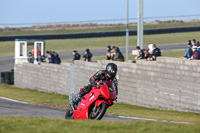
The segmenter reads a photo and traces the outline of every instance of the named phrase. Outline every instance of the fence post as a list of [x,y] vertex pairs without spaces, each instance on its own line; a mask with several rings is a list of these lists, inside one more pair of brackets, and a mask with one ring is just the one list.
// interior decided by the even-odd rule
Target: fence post
[[74,97],[74,65],[72,64],[70,64],[70,90],[69,97],[69,101],[73,99]]

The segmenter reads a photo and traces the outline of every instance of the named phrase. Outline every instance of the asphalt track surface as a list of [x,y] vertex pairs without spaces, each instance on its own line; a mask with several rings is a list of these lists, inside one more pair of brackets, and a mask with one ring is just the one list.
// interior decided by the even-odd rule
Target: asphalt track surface
[[[64,119],[66,110],[47,107],[35,105],[24,102],[19,101],[3,97],[0,97],[0,117],[14,116],[31,117],[41,117],[57,119]],[[186,122],[179,122],[162,120],[150,119],[145,118],[129,117],[119,116],[109,115],[105,115],[102,120],[107,121],[147,121],[162,122],[179,123],[186,124],[190,124]]]
[[[0,56],[0,72],[10,71],[10,70],[14,68],[14,55],[10,56]],[[170,44],[168,45],[162,45],[158,46],[161,50],[162,51],[169,51],[174,50],[187,49],[187,44]],[[65,60],[72,60],[73,57],[72,52],[73,51],[64,51],[62,52],[58,52],[62,61]],[[107,51],[107,49],[105,48],[103,49],[92,49],[91,52],[93,53],[93,57],[104,56],[106,55]],[[135,47],[129,47],[129,52],[130,54],[132,50],[135,50]],[[125,53],[125,49],[127,48],[124,47],[119,49],[122,51],[120,52]],[[80,50],[78,51],[81,55],[83,54],[85,50]]]

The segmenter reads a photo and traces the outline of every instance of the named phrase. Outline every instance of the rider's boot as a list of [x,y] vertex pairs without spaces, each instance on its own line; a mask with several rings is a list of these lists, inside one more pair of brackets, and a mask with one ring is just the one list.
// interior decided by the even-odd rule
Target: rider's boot
[[92,88],[91,85],[87,85],[89,86],[84,86],[81,91],[82,92],[78,93],[76,98],[74,98],[71,102],[70,100],[70,104],[74,104],[73,105],[79,102],[80,100],[81,102],[81,100],[85,94],[87,94],[91,89]]
[[78,103],[81,99],[81,97],[82,97],[80,93],[78,93],[77,96],[78,97],[75,97],[72,101],[71,99],[70,104],[74,105],[74,104]]

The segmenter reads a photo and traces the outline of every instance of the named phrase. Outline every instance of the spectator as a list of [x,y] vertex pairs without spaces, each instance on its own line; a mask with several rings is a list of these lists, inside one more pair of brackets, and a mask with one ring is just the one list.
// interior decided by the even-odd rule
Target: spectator
[[48,55],[48,59],[47,63],[54,63],[54,55],[52,53]]
[[115,60],[116,52],[116,51],[112,49],[110,52],[111,56],[111,60],[113,60],[114,61]]
[[192,43],[191,45],[189,41],[188,43],[188,49],[185,55],[183,55],[185,56],[180,58],[183,59],[190,59],[192,57],[193,53],[191,46],[192,48]]
[[119,61],[124,62],[124,57],[119,48],[117,47],[115,47],[115,49],[116,53],[114,57],[114,61]]
[[161,50],[155,45],[157,44],[153,44],[153,53],[156,57],[161,56]]
[[192,45],[191,40],[188,40],[188,44],[191,45]]
[[116,46],[114,46],[113,45],[112,50],[115,50]]
[[149,57],[146,59],[149,61],[157,60],[155,59],[159,56],[161,56],[161,52],[159,48],[156,47],[156,44],[151,44],[149,45],[150,47],[149,46],[150,50],[148,51],[149,53]]
[[200,54],[200,44],[198,40],[196,44],[197,44],[197,52],[198,50]]
[[91,57],[92,59],[92,54],[89,49],[86,49],[85,53],[83,54],[83,58],[85,58],[85,61],[88,62],[92,62]]
[[[39,50],[37,46],[36,53],[37,51],[37,56],[38,56],[40,51]],[[35,51],[33,47],[32,51],[32,55],[34,55]]]
[[34,63],[34,57],[30,51],[28,57],[28,62],[30,63]]
[[41,59],[42,61],[41,57],[42,59],[41,52],[39,51],[36,59],[39,65],[41,64]]
[[60,64],[61,62],[61,60],[58,53],[54,52],[54,64]]
[[44,62],[48,62],[48,55],[51,53],[48,51],[46,51]]
[[199,60],[200,58],[200,54],[198,50],[197,51],[197,46],[193,46],[192,48],[193,54],[192,59],[195,60]]
[[44,55],[42,56],[41,57],[41,62],[46,62],[46,59]]
[[192,39],[191,44],[193,45],[191,46],[196,46],[196,39]]
[[74,57],[73,56],[73,61],[76,60],[80,60],[81,57],[77,50],[74,50],[72,53]]
[[143,51],[143,50],[140,49],[140,46],[137,46],[136,49],[138,53],[138,56],[135,57],[136,61],[138,59],[144,59],[144,55],[145,55]]
[[110,54],[111,50],[111,46],[109,44],[107,47],[107,60],[111,60],[111,52]]
[[199,41],[197,41],[196,46],[199,47],[200,45]]
[[147,60],[150,56],[148,48],[145,52],[144,50],[144,59],[142,60],[146,61],[147,61]]

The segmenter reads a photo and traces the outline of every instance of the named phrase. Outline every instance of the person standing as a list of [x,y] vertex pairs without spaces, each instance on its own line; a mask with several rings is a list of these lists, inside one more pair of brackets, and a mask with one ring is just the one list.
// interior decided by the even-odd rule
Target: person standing
[[109,44],[107,47],[107,60],[111,60],[111,46]]
[[73,58],[73,63],[74,61],[75,60],[80,60],[81,57],[77,50],[74,50],[72,53],[74,57]]
[[92,54],[89,49],[86,49],[86,50],[83,55],[83,58],[85,58],[85,61],[88,62],[92,62],[91,58],[92,58],[93,55]]

